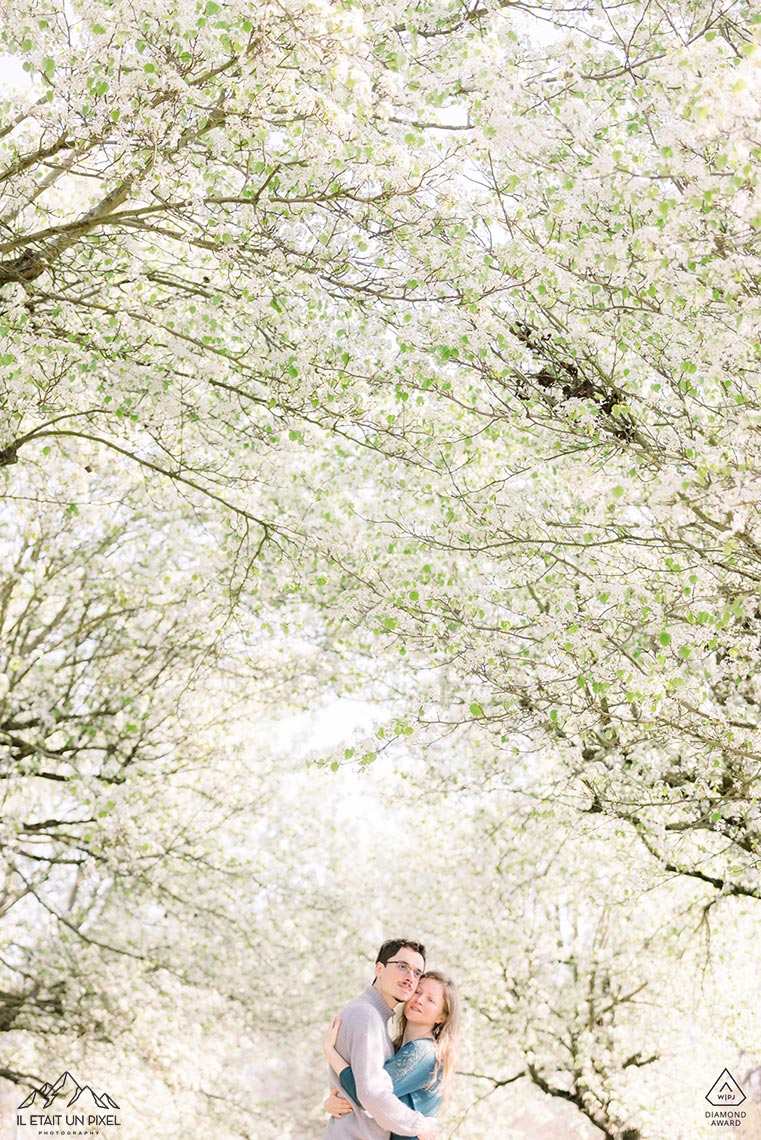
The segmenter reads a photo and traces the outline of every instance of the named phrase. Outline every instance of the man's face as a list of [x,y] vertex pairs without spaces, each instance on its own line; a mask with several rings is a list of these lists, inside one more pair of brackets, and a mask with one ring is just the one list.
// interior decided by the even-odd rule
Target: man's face
[[386,965],[377,962],[375,969],[376,986],[391,1010],[400,1001],[406,1001],[416,990],[418,981],[425,968],[425,962],[421,954],[408,947],[403,947],[394,954]]

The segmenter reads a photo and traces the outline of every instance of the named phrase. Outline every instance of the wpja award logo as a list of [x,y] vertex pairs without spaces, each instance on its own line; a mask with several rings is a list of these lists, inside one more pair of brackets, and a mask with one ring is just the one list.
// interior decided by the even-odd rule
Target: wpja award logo
[[16,1117],[17,1128],[35,1128],[44,1130],[41,1134],[47,1136],[71,1136],[100,1135],[99,1129],[105,1127],[117,1127],[122,1124],[118,1117],[119,1105],[107,1092],[96,1093],[89,1085],[82,1085],[66,1070],[54,1083],[45,1082],[39,1089],[34,1089],[18,1107]]
[[739,1128],[746,1116],[746,1112],[738,1108],[746,1099],[745,1093],[729,1071],[725,1068],[704,1098],[714,1107],[714,1111],[706,1110],[705,1117],[711,1121],[711,1126]]

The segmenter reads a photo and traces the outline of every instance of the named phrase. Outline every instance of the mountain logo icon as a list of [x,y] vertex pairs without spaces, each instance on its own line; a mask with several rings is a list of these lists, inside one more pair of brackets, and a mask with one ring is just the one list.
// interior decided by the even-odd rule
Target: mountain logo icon
[[47,1110],[56,1103],[59,1107],[75,1107],[85,1110],[96,1108],[110,1110],[118,1109],[119,1106],[111,1096],[104,1092],[98,1094],[88,1085],[81,1085],[67,1070],[53,1083],[46,1082],[38,1089],[33,1090],[19,1106],[19,1110],[33,1107]]
[[705,1099],[715,1107],[736,1107],[743,1103],[746,1097],[742,1089],[726,1068],[725,1068],[707,1094]]

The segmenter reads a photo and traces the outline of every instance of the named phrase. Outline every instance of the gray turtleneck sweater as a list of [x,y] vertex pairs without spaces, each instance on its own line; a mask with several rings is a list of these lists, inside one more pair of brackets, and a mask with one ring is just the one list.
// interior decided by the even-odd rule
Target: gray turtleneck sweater
[[[404,1104],[393,1093],[392,1081],[383,1065],[394,1053],[386,1026],[392,1013],[377,989],[371,985],[363,994],[349,1003],[340,1013],[341,1022],[336,1045],[337,1052],[350,1063],[354,1077],[358,1096],[364,1108],[355,1105],[354,1110],[342,1117],[330,1117],[323,1140],[388,1140],[390,1131],[402,1136],[416,1136],[424,1122],[424,1117]],[[338,1076],[330,1069],[332,1088],[339,1085]]]

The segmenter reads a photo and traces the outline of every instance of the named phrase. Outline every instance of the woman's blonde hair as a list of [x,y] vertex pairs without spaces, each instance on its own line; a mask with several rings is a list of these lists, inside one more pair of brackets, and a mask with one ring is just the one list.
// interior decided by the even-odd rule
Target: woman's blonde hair
[[[460,1021],[460,1000],[456,985],[449,976],[435,970],[428,970],[421,976],[420,981],[433,980],[442,985],[444,1004],[443,1011],[444,1021],[433,1027],[432,1034],[436,1056],[434,1071],[429,1087],[439,1081],[445,1108],[451,1096],[451,1088],[455,1070],[457,1041]],[[393,1038],[395,1049],[402,1047],[407,1021],[402,1006]]]

